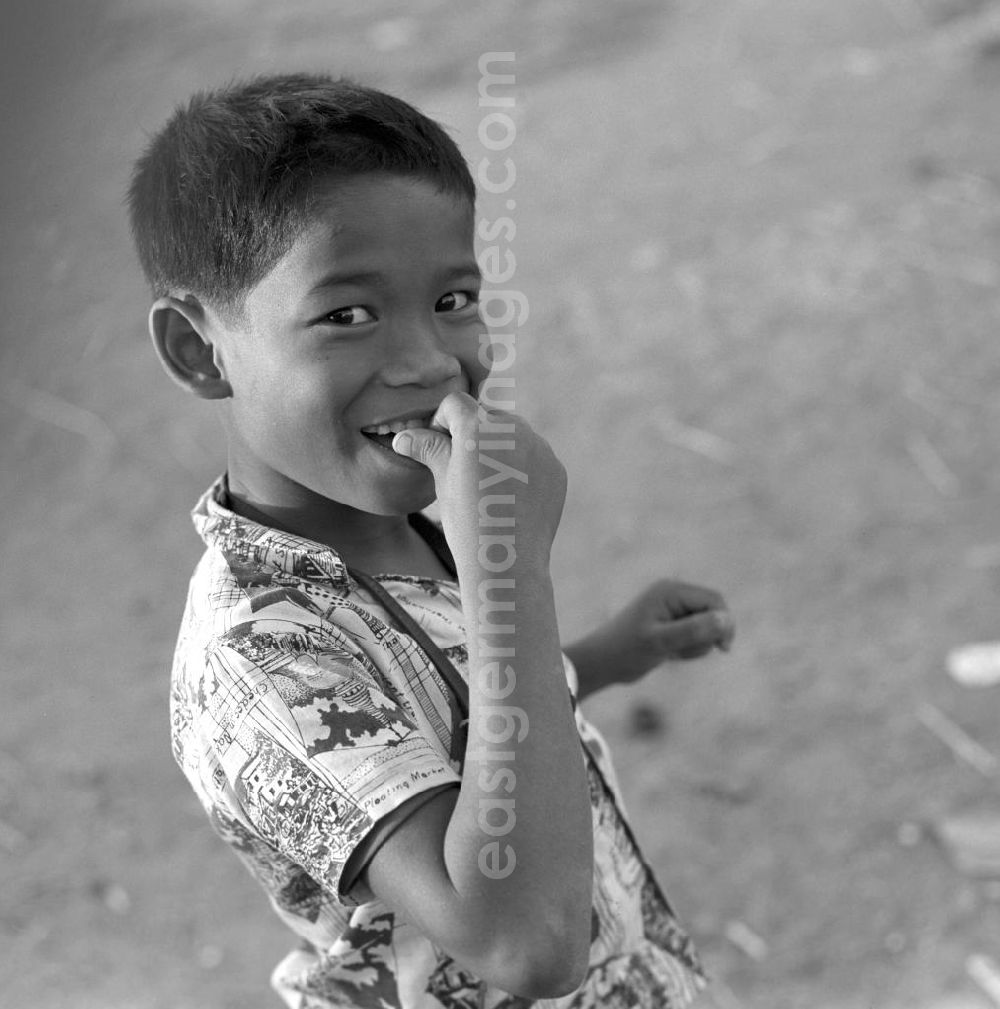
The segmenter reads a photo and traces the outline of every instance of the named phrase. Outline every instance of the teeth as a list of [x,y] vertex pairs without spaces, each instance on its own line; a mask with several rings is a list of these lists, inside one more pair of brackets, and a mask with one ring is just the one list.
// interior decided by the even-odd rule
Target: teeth
[[382,435],[394,434],[407,429],[425,427],[429,418],[413,418],[413,419],[402,421],[394,421],[390,423],[375,425],[361,429],[364,433]]

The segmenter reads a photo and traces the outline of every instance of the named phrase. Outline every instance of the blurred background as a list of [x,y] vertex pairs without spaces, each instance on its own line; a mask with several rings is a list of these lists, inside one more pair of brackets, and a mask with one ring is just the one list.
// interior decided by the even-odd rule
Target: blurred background
[[988,1009],[980,956],[1000,958],[1000,884],[962,864],[938,836],[948,818],[998,810],[999,687],[965,688],[945,673],[952,647],[997,639],[1000,578],[1000,4],[977,0],[591,0],[488,3],[219,0],[16,0],[5,5],[0,366],[0,634],[0,989],[5,1006],[159,1009],[277,1007],[266,979],[291,942],[252,881],[212,832],[170,755],[166,704],[169,666],[187,581],[201,549],[187,513],[224,463],[210,407],[186,397],[161,372],[145,336],[146,289],[132,255],[123,204],[131,163],[174,106],[196,89],[262,71],[303,69],[344,73],[405,96],[447,125],[473,164],[481,157],[478,59],[486,51],[515,51],[515,164],[516,278],[531,314],[518,336],[517,405],[550,439],[570,471],[570,493],[555,560],[562,632],[569,639],[609,614],[653,578],[671,574],[724,591],[740,628],[732,654],[657,671],[635,688],[598,695],[587,710],[612,740],[639,839],[719,983],[719,1005],[749,1009]]

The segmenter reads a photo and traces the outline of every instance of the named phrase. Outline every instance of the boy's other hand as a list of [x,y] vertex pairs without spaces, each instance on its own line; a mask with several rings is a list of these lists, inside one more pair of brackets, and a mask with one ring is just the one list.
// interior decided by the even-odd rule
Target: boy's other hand
[[734,622],[722,595],[714,590],[677,581],[664,579],[648,587],[621,612],[613,623],[622,623],[621,633],[632,636],[637,646],[647,655],[648,669],[664,660],[698,658],[716,649],[728,652],[735,634]]
[[567,647],[566,651],[577,666],[582,697],[606,686],[633,682],[664,661],[693,659],[706,655],[714,649],[728,652],[735,634],[734,622],[722,595],[714,590],[664,578],[649,586],[608,622],[579,642]]
[[534,564],[547,571],[552,543],[560,521],[566,493],[566,471],[548,444],[520,415],[484,407],[466,393],[451,393],[441,403],[428,429],[411,429],[394,437],[393,450],[428,466],[434,477],[443,528],[460,572],[476,564],[484,575],[495,575],[506,548],[484,544],[505,538],[516,552],[518,564]]

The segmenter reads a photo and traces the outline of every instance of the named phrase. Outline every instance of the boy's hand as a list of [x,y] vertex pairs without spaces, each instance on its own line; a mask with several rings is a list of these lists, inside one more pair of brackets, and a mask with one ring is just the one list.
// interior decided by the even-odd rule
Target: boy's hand
[[[483,545],[479,534],[512,537],[519,564],[536,564],[547,573],[551,547],[561,518],[566,492],[566,471],[546,441],[516,414],[482,408],[472,396],[454,392],[443,399],[428,429],[412,429],[395,436],[392,449],[427,466],[433,474],[444,532],[460,571],[476,564],[485,576],[491,573],[478,558]],[[480,500],[495,496],[486,512],[491,521],[481,521]],[[501,547],[487,550],[487,558],[494,564],[504,556]]]
[[610,684],[633,682],[664,661],[699,658],[716,648],[728,652],[735,633],[734,623],[722,595],[713,590],[672,580],[661,580],[648,587],[606,624],[578,643],[565,648],[578,670],[581,697]]
[[633,678],[637,678],[664,660],[698,658],[717,648],[723,651],[729,651],[735,632],[734,623],[722,596],[714,590],[671,580],[661,580],[648,587],[614,618],[610,626],[621,636],[623,646],[629,639],[633,642],[636,664],[639,668]]

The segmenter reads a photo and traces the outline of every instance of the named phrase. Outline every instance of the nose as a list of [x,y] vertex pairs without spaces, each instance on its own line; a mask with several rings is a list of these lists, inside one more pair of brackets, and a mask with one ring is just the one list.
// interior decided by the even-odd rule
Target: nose
[[462,364],[454,350],[432,322],[412,320],[395,325],[385,341],[385,354],[381,371],[383,381],[389,386],[416,385],[429,388],[437,387],[462,376]]

